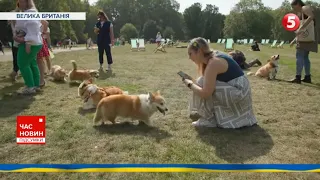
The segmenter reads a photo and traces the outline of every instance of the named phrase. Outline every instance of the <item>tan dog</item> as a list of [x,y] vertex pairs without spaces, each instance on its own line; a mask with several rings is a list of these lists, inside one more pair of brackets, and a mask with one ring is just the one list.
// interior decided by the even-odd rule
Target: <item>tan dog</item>
[[81,81],[81,82],[85,80],[87,80],[93,77],[98,78],[99,76],[99,72],[96,70],[78,70],[77,67],[76,61],[72,60],[71,62],[73,66],[73,68],[69,73],[68,75],[70,82],[75,81]]
[[53,65],[55,66],[52,66],[49,76],[51,76],[52,77],[54,81],[66,81],[67,74],[66,70],[62,68],[62,67],[58,65]]
[[278,60],[280,59],[280,55],[274,55],[267,61],[268,63],[260,68],[259,68],[255,74],[252,72],[248,72],[247,75],[253,75],[264,78],[267,78],[268,80],[275,79],[276,75],[278,71],[278,64],[279,64]]
[[81,83],[78,88],[78,96],[80,96],[84,101],[83,108],[84,110],[93,109],[97,107],[97,105],[102,98],[112,95],[119,94],[126,94],[129,92],[123,91],[119,88],[114,86],[104,87],[103,88],[99,87],[95,84],[93,84],[93,79],[91,78],[88,80],[86,80]]
[[94,126],[99,126],[108,121],[112,122],[114,124],[117,117],[131,118],[133,120],[139,120],[140,124],[142,122],[147,125],[151,125],[150,117],[157,111],[160,111],[163,115],[168,110],[165,105],[165,99],[161,95],[159,91],[155,93],[142,94],[138,95],[114,95],[103,98],[98,104],[96,112],[93,121]]

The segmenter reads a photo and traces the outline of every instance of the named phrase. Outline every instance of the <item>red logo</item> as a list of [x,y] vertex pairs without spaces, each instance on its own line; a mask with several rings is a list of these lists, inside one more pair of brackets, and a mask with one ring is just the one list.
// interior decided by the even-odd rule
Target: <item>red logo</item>
[[16,138],[17,144],[45,144],[45,116],[17,116],[16,133]]
[[293,31],[297,30],[300,26],[300,21],[298,16],[294,14],[290,13],[291,14],[287,14],[283,17],[282,22],[283,27],[288,31]]

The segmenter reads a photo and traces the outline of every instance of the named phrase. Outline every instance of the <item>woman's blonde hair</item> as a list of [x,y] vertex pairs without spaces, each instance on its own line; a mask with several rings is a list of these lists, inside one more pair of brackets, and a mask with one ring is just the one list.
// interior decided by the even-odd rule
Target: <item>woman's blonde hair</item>
[[[27,1],[27,5],[26,9],[23,10],[33,9],[37,10],[37,9],[33,0],[24,0]],[[18,0],[18,2],[19,2],[19,1]],[[17,2],[17,4],[18,4],[18,3]]]
[[[203,38],[199,37],[191,40],[190,44],[188,45],[188,49],[192,50],[197,52],[200,51],[202,52],[204,57],[209,59],[213,57],[214,53],[212,49],[210,49],[210,47],[206,40]],[[203,76],[206,68],[206,64],[198,62],[197,64],[198,68],[198,71],[199,75]]]
[[102,16],[107,20],[109,21],[109,19],[105,12],[104,13],[101,9],[97,14],[97,16]]

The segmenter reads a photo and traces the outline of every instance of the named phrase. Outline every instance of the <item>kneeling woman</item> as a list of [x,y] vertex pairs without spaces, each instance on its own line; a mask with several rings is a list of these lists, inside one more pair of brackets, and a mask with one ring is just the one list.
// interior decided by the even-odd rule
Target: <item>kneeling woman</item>
[[249,81],[237,63],[231,57],[226,54],[211,51],[209,46],[205,39],[201,38],[194,38],[188,46],[188,51],[189,57],[194,63],[198,65],[200,76],[195,82],[184,78],[183,81],[193,92],[192,100],[190,103],[190,109],[191,113],[197,113],[200,118],[196,121],[192,123],[195,126],[230,128],[237,128],[255,125],[257,122],[256,118],[253,112],[252,103],[251,90]]

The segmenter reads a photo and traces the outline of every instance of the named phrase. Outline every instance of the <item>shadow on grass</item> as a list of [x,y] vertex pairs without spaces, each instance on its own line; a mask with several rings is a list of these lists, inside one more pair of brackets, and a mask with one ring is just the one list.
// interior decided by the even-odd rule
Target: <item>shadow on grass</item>
[[264,129],[257,125],[236,130],[232,129],[224,129],[214,128],[216,129],[208,128],[197,128],[198,136],[202,141],[206,143],[215,147],[216,151],[216,155],[220,158],[225,160],[230,163],[243,163],[248,160],[256,158],[267,154],[272,148],[274,144],[272,138]]
[[82,83],[79,82],[69,82],[69,87],[77,87]]
[[112,70],[110,71],[99,70],[99,78],[98,79],[104,80],[111,77],[115,77],[115,72],[114,74]]
[[83,116],[89,113],[93,113],[97,111],[96,110],[95,108],[93,109],[85,110],[81,107],[79,107],[78,110],[78,114],[82,115]]
[[0,89],[0,117],[8,117],[19,114],[20,113],[26,109],[28,109],[30,105],[35,99],[33,96],[28,96],[20,95],[15,92],[25,84],[21,83],[15,83],[15,84],[8,86],[3,87],[5,88]]
[[48,82],[49,81],[56,84],[67,84],[67,82],[65,81],[60,80],[56,80],[52,78],[48,78]]
[[104,125],[96,127],[94,127],[94,128],[102,133],[115,134],[119,134],[136,135],[147,136],[155,138],[157,141],[158,142],[162,140],[167,138],[172,137],[172,135],[166,131],[162,130],[157,127],[153,127],[145,125],[135,125],[129,122],[124,122],[122,123],[110,125]]
[[[307,83],[301,82],[301,84],[299,85],[301,85],[317,89],[320,89],[320,84],[318,83]],[[274,81],[283,82],[291,84],[294,84],[288,80],[279,79],[275,79]]]

